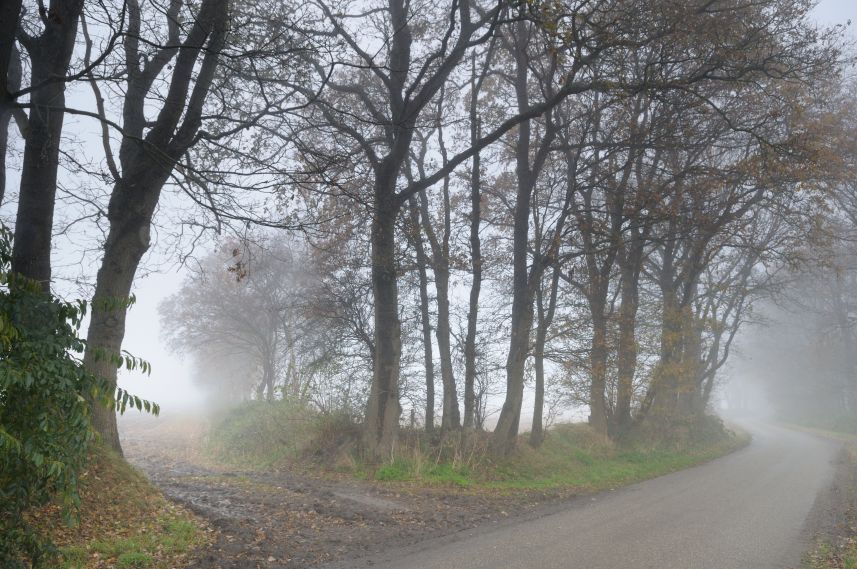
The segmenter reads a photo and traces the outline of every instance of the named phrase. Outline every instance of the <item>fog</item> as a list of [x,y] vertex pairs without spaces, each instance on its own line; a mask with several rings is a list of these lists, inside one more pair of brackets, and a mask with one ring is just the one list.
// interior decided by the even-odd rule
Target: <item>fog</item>
[[[849,410],[851,403],[835,391],[837,371],[843,364],[842,349],[829,344],[832,330],[825,328],[824,317],[799,304],[797,298],[816,293],[814,287],[827,285],[813,282],[812,268],[808,272],[789,276],[801,281],[802,290],[791,284],[756,303],[752,316],[735,338],[734,355],[718,380],[718,408],[751,406],[756,412],[780,410],[790,415],[800,414],[800,404],[819,381],[817,394],[838,401]],[[208,389],[196,379],[192,353],[182,354],[166,339],[158,312],[164,300],[178,293],[204,256],[221,248],[224,238],[208,231],[189,237],[181,233],[181,224],[193,217],[192,206],[178,193],[166,195],[157,218],[159,228],[133,289],[137,301],[129,313],[123,349],[152,363],[151,376],[121,372],[119,385],[160,404],[164,414],[203,409],[218,404],[218,389]],[[62,211],[53,256],[56,269],[55,288],[66,298],[88,297],[94,280],[99,254],[97,245],[104,233],[86,219],[66,227],[61,224],[75,221],[82,206],[70,197],[81,184],[81,174],[62,170],[59,184],[66,188],[68,208]],[[822,25],[847,25],[849,21],[857,21],[857,4],[850,0],[821,0],[811,14]],[[77,147],[93,157],[100,154],[99,129],[93,121],[80,117],[66,118],[66,130],[75,133]],[[501,368],[490,370],[491,386],[485,394],[487,424],[493,424],[503,402]],[[588,414],[583,395],[573,389],[564,395],[556,394],[557,400],[565,398],[558,416],[583,420]],[[87,88],[73,85],[69,94],[70,106],[93,109]],[[522,425],[528,425],[533,395],[533,381],[527,381]],[[452,303],[466,304],[467,286],[452,284]],[[3,218],[12,221],[17,203],[15,191],[2,207]],[[8,170],[8,187],[15,189],[21,169],[13,161]],[[577,366],[584,346],[570,345],[565,347]],[[547,376],[562,376],[562,366],[553,361],[547,363]],[[421,408],[419,395],[413,402],[404,404],[405,418],[411,408]],[[456,333],[463,333],[463,315],[456,314]],[[487,349],[503,350],[505,338],[496,337],[496,345]],[[852,25],[845,35],[855,38]],[[168,213],[172,207],[182,214]],[[460,360],[456,372],[462,373]],[[415,374],[408,381],[417,382]],[[493,164],[494,173],[501,169]],[[566,383],[576,380],[566,377]]]
[[[814,567],[843,567],[857,558],[857,527],[839,527],[857,512],[857,353],[857,0],[246,0],[6,0],[0,9],[0,496],[0,567],[41,566],[42,550],[82,566],[306,569],[331,563],[387,568],[674,567],[793,567],[811,557]],[[57,528],[55,504],[78,515],[80,526]]]
[[855,342],[853,330],[855,314],[855,262],[850,250],[850,234],[843,232],[844,243],[835,249],[833,256],[822,264],[814,263],[802,270],[788,272],[771,297],[760,303],[752,323],[744,329],[737,347],[740,351],[733,366],[733,380],[726,389],[727,398],[736,400],[734,407],[746,413],[761,413],[774,416],[779,419],[833,429],[849,429],[855,415]]
[[[129,351],[153,363],[152,376],[146,377],[131,373],[121,373],[120,385],[161,404],[162,412],[168,414],[184,411],[201,411],[212,404],[212,397],[206,388],[193,380],[193,364],[189,357],[174,353],[163,336],[159,319],[155,317],[160,302],[177,292],[188,273],[186,267],[175,265],[175,257],[168,252],[159,250],[150,261],[157,269],[137,280],[134,286],[138,304],[129,313],[125,345]],[[769,399],[779,386],[804,384],[810,390],[812,378],[824,374],[827,368],[817,369],[803,375],[777,378],[773,369],[783,372],[783,367],[796,371],[799,367],[792,367],[808,347],[805,342],[774,347],[770,339],[784,335],[793,336],[800,333],[803,322],[799,315],[788,313],[795,308],[795,298],[784,298],[780,307],[774,302],[767,302],[759,310],[759,323],[749,323],[747,331],[743,329],[736,340],[734,362],[729,366],[719,387],[721,391],[718,408],[732,414],[746,408],[769,417],[781,408],[772,404]],[[848,36],[856,39],[857,3],[852,0],[821,0],[812,12],[818,22],[827,25],[846,25],[850,22]],[[584,404],[566,413],[566,418],[577,420],[585,419],[588,414]],[[215,240],[210,236],[195,248],[201,252],[215,249]],[[492,417],[502,404],[502,397],[491,398]],[[61,249],[54,253],[60,262],[76,259],[74,255],[65,256]],[[525,410],[531,402],[532,391],[530,387],[526,393]],[[7,216],[14,211],[11,202],[4,205]],[[78,119],[71,123],[82,127],[88,123]],[[94,274],[83,270],[83,275],[92,280]],[[795,408],[789,408],[787,412],[797,412]]]

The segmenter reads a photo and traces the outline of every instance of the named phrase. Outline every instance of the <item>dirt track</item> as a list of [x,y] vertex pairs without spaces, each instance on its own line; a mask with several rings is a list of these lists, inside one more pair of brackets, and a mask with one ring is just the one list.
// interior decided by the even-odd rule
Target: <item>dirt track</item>
[[187,506],[208,521],[218,533],[214,546],[200,555],[192,566],[199,569],[289,568],[310,567],[334,561],[352,560],[392,548],[403,547],[423,540],[505,520],[513,513],[517,516],[534,510],[552,496],[536,494],[500,495],[467,492],[449,488],[415,490],[404,485],[369,483],[280,470],[263,473],[230,469],[209,463],[197,452],[203,431],[197,422],[185,420],[149,419],[124,420],[121,427],[123,448],[129,461],[143,472],[169,497]]

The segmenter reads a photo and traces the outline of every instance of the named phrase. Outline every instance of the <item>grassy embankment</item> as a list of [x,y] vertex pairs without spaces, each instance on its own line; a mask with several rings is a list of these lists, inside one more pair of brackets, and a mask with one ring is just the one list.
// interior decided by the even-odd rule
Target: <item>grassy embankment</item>
[[50,506],[31,515],[35,524],[50,536],[60,552],[44,566],[59,569],[171,569],[183,567],[192,550],[209,542],[212,536],[195,516],[165,499],[143,476],[115,454],[96,444],[90,452],[89,466],[80,478],[81,503],[78,522],[71,527],[64,523],[59,507]]
[[324,465],[328,471],[342,475],[406,484],[454,486],[475,491],[515,489],[534,490],[563,489],[584,493],[608,489],[661,475],[710,460],[746,444],[749,436],[725,431],[715,419],[709,422],[703,436],[693,437],[682,445],[638,441],[634,443],[618,444],[594,432],[586,424],[563,424],[551,429],[543,445],[535,450],[522,439],[515,454],[507,460],[493,461],[487,451],[487,435],[483,433],[444,440],[430,439],[420,432],[404,430],[398,449],[391,458],[380,465],[370,465],[360,459],[355,443],[357,428],[343,419],[324,418],[283,403],[253,403],[230,411],[214,423],[209,438],[208,453],[218,460],[245,468],[249,466],[263,469],[284,465],[298,468],[308,463]]
[[846,526],[840,529],[842,533],[834,538],[822,536],[807,556],[805,563],[806,569],[857,569],[857,418],[839,418],[797,426],[802,429],[824,437],[844,442],[844,466],[847,470],[844,490],[847,510],[845,516]]

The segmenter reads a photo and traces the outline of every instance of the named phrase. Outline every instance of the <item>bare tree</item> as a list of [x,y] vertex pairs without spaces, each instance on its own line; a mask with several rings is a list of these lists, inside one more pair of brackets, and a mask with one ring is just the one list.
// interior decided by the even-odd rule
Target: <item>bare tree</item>
[[164,301],[160,309],[162,323],[175,350],[197,354],[216,353],[243,361],[242,354],[248,356],[253,365],[241,373],[254,381],[238,381],[251,385],[257,399],[272,400],[280,396],[300,400],[305,398],[311,367],[322,355],[314,344],[318,335],[308,331],[318,322],[311,323],[306,306],[307,288],[314,280],[308,271],[304,255],[285,241],[268,236],[259,242],[226,242],[219,252],[204,259],[198,271],[192,274],[177,294]]

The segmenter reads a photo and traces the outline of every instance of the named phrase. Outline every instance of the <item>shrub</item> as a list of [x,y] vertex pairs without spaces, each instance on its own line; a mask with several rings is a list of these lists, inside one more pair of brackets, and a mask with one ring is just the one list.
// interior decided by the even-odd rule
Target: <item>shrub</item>
[[[89,400],[113,404],[111,384],[86,372],[80,358],[85,346],[78,333],[86,304],[63,302],[42,291],[40,284],[10,273],[11,242],[9,229],[0,226],[0,567],[22,567],[25,556],[36,566],[51,548],[49,542],[28,524],[23,515],[28,510],[55,500],[62,506],[65,519],[70,523],[79,501],[78,490],[78,474],[85,460],[87,447],[91,439]],[[119,405],[124,406],[130,400],[135,406],[151,408],[149,404],[122,391]],[[107,357],[130,366],[148,365],[134,358]]]
[[315,415],[310,435],[303,448],[303,454],[317,462],[332,464],[340,463],[349,456],[357,444],[361,435],[360,425],[354,421],[352,416],[345,412],[333,412]]
[[320,413],[304,402],[287,399],[271,401],[248,401],[222,412],[212,423],[207,437],[206,450],[210,456],[233,465],[266,468],[282,463],[301,459],[331,467],[352,466],[351,453],[360,433],[359,427],[348,412]]
[[657,416],[650,416],[637,427],[634,432],[623,438],[623,443],[632,446],[679,450],[686,449],[694,446],[714,444],[728,436],[728,432],[720,418],[714,415],[704,414],[695,414],[688,416],[667,417]]
[[302,404],[288,400],[248,401],[224,412],[213,422],[206,446],[209,453],[220,459],[233,464],[260,467],[266,467],[297,456],[303,449],[310,437],[315,417],[314,413]]

